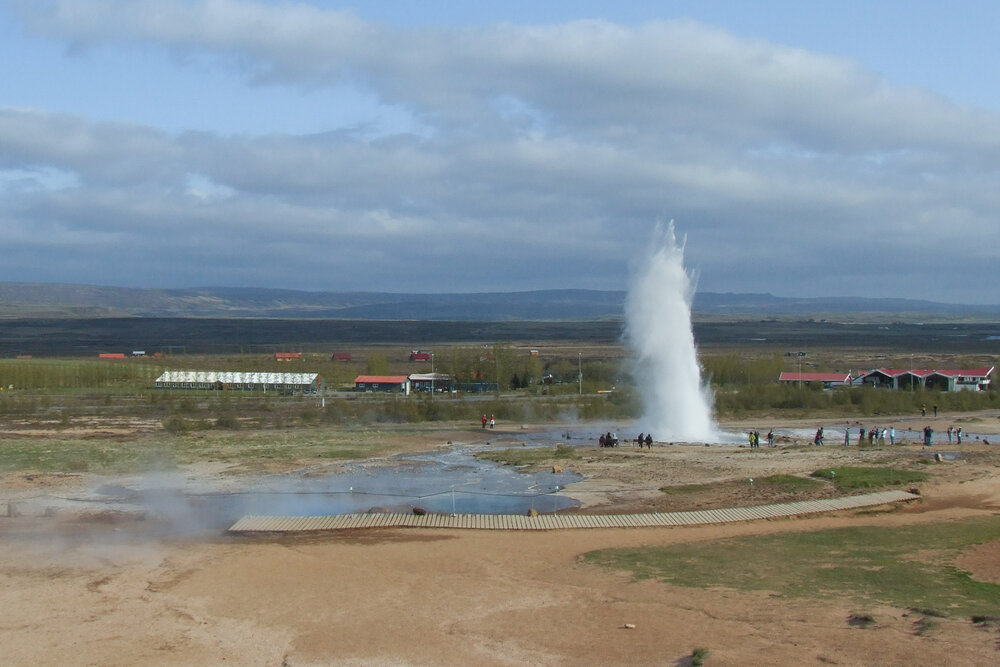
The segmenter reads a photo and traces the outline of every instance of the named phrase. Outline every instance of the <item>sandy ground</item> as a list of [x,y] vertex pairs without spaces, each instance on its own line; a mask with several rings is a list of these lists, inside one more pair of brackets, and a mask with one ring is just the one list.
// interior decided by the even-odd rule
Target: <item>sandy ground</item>
[[[995,623],[976,626],[967,620],[942,620],[934,632],[917,635],[912,614],[900,608],[867,608],[877,623],[863,630],[847,623],[854,606],[834,600],[789,599],[732,590],[694,590],[631,578],[582,563],[581,554],[604,547],[672,544],[720,537],[862,525],[890,526],[947,520],[1000,512],[1000,446],[973,442],[946,449],[962,456],[930,465],[934,480],[920,485],[923,501],[885,513],[862,512],[720,526],[527,533],[400,529],[287,537],[213,535],[196,539],[158,536],[155,519],[101,513],[0,518],[0,653],[4,664],[487,665],[686,665],[696,646],[709,649],[706,665],[936,665],[945,664],[994,665],[1000,663],[1000,627]],[[908,461],[922,455],[918,446],[871,452],[831,445],[820,448],[787,441],[772,450],[666,445],[649,450],[593,450],[568,465],[589,478],[567,492],[588,502],[581,511],[644,510],[667,502],[695,507],[763,502],[742,480],[780,472],[803,473],[825,466],[876,463],[895,457]],[[88,483],[87,475],[7,475],[2,480],[5,497],[26,497],[40,489],[69,490]],[[964,551],[957,564],[981,580],[1000,582],[1000,543]],[[657,490],[662,486],[727,481],[722,490],[680,499]],[[974,415],[977,433],[1000,432],[998,414]],[[524,430],[512,428],[489,437],[515,441]],[[224,471],[204,468],[202,475],[224,476]],[[740,423],[727,425],[735,430],[754,426]]]

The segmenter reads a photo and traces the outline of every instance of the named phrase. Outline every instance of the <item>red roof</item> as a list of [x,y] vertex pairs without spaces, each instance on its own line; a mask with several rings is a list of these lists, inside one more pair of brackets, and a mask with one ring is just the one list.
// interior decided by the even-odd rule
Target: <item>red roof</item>
[[938,374],[951,377],[956,376],[986,377],[992,373],[995,367],[985,367],[987,368],[963,369],[893,369],[883,368],[875,369],[864,374],[862,377],[866,377],[874,373],[881,373],[890,377],[894,377],[906,374],[910,374],[922,377],[928,376],[932,374]]
[[779,381],[802,381],[806,382],[810,381],[833,382],[849,382],[851,379],[851,374],[838,372],[833,373],[811,372],[805,372],[801,373],[795,372],[782,372],[779,377]]
[[932,372],[948,376],[960,376],[985,377],[991,374],[995,367],[989,367],[987,368],[961,369],[950,369],[944,370],[940,369]]
[[99,353],[99,358],[104,359],[124,359],[126,354],[122,353]]
[[406,375],[394,376],[364,375],[360,375],[354,380],[355,384],[363,383],[368,384],[402,384],[406,382],[408,378]]
[[907,369],[877,368],[879,369],[874,369],[863,375],[869,375],[878,372],[891,377],[899,375],[908,372]]
[[275,352],[275,358],[280,360],[285,359],[297,359],[301,358],[301,353],[297,352]]

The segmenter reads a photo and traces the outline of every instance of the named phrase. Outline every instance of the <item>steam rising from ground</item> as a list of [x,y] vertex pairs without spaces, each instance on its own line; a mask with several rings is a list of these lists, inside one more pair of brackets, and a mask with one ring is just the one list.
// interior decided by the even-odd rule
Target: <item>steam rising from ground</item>
[[637,426],[658,440],[717,442],[719,437],[712,415],[712,396],[702,377],[701,369],[698,363],[691,321],[690,307],[695,287],[683,264],[683,245],[678,245],[672,221],[667,227],[658,224],[649,251],[635,271],[625,306],[627,325],[626,334],[634,356],[634,375],[641,393],[644,413]]

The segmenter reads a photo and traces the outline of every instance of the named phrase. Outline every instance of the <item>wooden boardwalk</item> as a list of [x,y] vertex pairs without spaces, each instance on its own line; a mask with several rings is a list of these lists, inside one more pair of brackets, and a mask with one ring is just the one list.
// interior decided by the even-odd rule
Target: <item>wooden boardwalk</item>
[[833,511],[916,500],[919,496],[908,492],[895,490],[855,496],[726,509],[659,513],[599,515],[567,514],[519,515],[457,514],[365,513],[319,516],[245,516],[230,527],[229,532],[295,532],[398,527],[495,530],[547,530],[597,528],[660,527],[729,523]]

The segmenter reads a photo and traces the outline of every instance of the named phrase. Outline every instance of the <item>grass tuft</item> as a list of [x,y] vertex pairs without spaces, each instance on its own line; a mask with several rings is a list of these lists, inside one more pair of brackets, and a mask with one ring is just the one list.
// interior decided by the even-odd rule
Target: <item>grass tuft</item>
[[868,613],[851,613],[848,617],[847,622],[849,626],[853,627],[866,628],[875,623],[874,616]]
[[489,460],[494,462],[518,467],[543,464],[554,459],[576,459],[580,457],[579,452],[573,447],[562,443],[553,448],[511,448],[500,450],[491,450],[476,452],[475,456],[480,459]]

